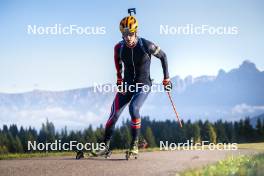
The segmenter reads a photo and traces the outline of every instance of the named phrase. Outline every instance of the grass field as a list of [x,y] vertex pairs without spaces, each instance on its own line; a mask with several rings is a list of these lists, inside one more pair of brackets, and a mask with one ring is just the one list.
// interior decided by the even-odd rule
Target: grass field
[[260,142],[262,143],[250,143],[238,144],[238,148],[241,149],[252,149],[262,151],[264,152],[264,142]]

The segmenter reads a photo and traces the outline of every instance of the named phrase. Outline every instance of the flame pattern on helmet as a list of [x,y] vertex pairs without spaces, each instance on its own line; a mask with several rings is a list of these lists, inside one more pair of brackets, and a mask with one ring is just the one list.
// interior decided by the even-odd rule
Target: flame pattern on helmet
[[126,17],[125,17],[121,20],[120,25],[120,32],[123,33],[132,33],[137,32],[138,24],[138,22],[134,16],[128,16]]

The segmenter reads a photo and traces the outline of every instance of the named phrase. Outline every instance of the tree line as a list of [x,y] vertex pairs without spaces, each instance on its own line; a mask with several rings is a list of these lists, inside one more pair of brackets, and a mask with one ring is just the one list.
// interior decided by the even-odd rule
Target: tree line
[[[252,126],[250,122],[250,118],[241,119],[240,121],[231,122],[219,120],[215,122],[204,121],[200,120],[195,122],[187,121],[182,121],[183,128],[179,127],[177,122],[169,120],[163,121],[150,120],[150,117],[143,117],[141,123],[141,132],[140,141],[145,140],[149,147],[155,147],[159,145],[160,141],[168,141],[168,143],[183,143],[193,138],[194,143],[198,143],[202,141],[209,141],[212,143],[241,143],[260,142],[264,142],[264,120],[258,119],[255,127]],[[57,140],[61,140],[61,143],[68,143],[71,141],[77,141],[83,143],[98,143],[103,141],[104,129],[103,124],[94,129],[89,125],[85,130],[67,130],[67,126],[59,131],[55,129],[55,127],[53,123],[47,120],[42,126],[39,131],[32,127],[26,128],[22,127],[18,128],[15,124],[9,126],[5,125],[0,130],[0,154],[11,153],[16,153],[33,152],[27,150],[28,141],[37,141],[37,143],[51,143]],[[130,121],[127,120],[117,127],[111,141],[111,148],[116,149],[127,149],[129,146],[131,141],[130,128]]]

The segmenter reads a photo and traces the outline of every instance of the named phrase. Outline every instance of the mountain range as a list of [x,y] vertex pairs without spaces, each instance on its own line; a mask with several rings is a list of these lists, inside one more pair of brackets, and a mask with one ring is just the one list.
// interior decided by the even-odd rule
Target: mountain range
[[[255,116],[264,112],[264,96],[263,92],[264,82],[264,71],[260,71],[253,62],[246,60],[238,67],[227,72],[221,69],[216,76],[204,76],[196,77],[188,76],[182,80],[178,75],[171,79],[174,87],[171,93],[181,118],[185,120],[189,119],[194,120],[200,119],[214,121],[218,119],[229,120],[237,120],[249,116]],[[102,92],[94,92],[94,87],[76,89],[63,91],[53,91],[35,90],[30,92],[10,94],[6,93],[0,93],[0,125],[14,123],[19,125],[28,126],[30,125],[39,128],[44,120],[48,119],[54,123],[56,127],[61,128],[65,126],[71,129],[77,129],[84,128],[91,124],[94,126],[98,126],[106,121],[110,112],[110,108],[114,97],[114,93]],[[151,119],[162,120],[170,119],[174,120],[175,116],[169,100],[166,93],[162,92],[152,92],[140,111],[143,116],[150,116]],[[126,110],[121,116],[120,121],[124,120],[129,117],[128,111]]]

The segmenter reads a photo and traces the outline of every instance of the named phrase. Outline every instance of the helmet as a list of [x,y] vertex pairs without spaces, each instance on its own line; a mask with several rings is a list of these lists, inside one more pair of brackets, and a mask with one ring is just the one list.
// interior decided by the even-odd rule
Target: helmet
[[137,32],[138,24],[138,23],[135,17],[133,16],[128,16],[126,17],[125,17],[121,20],[120,25],[120,30],[122,34],[125,33],[132,33]]

